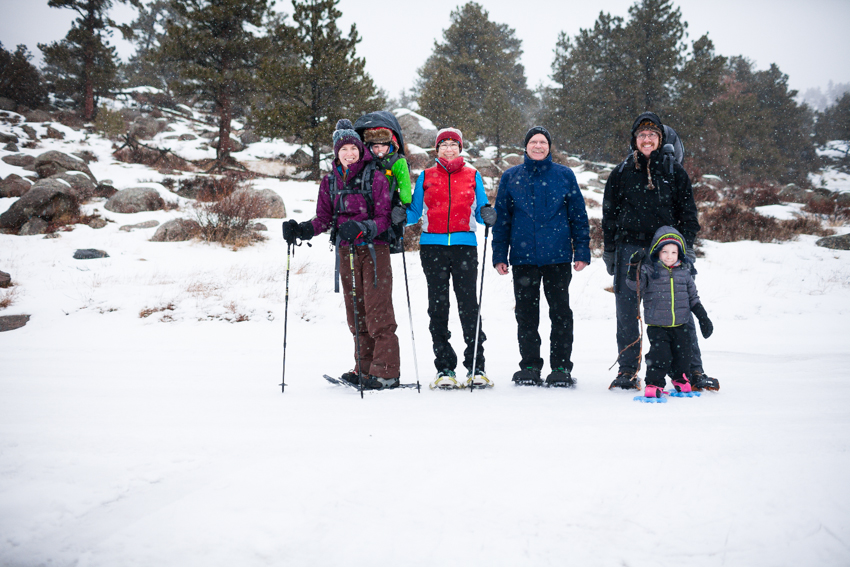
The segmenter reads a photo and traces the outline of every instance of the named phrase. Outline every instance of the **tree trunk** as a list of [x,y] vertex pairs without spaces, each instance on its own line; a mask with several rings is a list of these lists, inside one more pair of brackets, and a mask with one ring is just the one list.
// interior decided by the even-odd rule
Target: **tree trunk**
[[223,166],[230,158],[230,143],[231,121],[231,101],[228,93],[224,92],[220,95],[220,109],[219,116],[220,120],[219,137],[219,142],[217,150],[217,161]]
[[83,64],[84,68],[84,120],[89,121],[93,119],[95,114],[94,99],[93,73],[94,59],[90,44],[85,51]]
[[313,153],[312,160],[312,178],[318,181],[321,179],[320,160],[321,156],[320,154],[321,150],[321,146],[320,139],[318,135],[314,135],[314,138],[311,144],[311,148]]

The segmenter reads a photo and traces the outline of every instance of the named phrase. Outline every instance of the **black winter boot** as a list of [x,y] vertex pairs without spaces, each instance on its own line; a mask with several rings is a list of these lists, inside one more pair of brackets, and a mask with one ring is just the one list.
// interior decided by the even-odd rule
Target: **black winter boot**
[[636,391],[640,389],[639,381],[637,377],[637,373],[634,371],[621,369],[614,380],[609,387],[609,390],[619,388],[626,390],[635,389]]
[[340,375],[340,379],[342,380],[355,385],[360,385],[360,375],[353,370]]
[[539,385],[543,383],[540,377],[540,370],[532,367],[528,367],[517,372],[513,376],[512,381],[517,385]]
[[575,386],[575,379],[571,377],[570,372],[564,368],[555,368],[548,376],[545,382],[548,387],[564,387],[569,388]]
[[704,391],[702,390],[716,391],[720,390],[719,381],[718,379],[707,376],[703,371],[691,371],[691,386],[694,391]]

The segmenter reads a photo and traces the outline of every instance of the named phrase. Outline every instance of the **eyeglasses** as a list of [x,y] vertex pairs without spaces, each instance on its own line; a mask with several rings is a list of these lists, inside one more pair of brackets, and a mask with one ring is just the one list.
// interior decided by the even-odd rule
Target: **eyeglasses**
[[454,141],[448,140],[440,143],[440,146],[443,147],[458,149],[460,147],[458,143]]
[[531,141],[527,144],[530,145],[534,145],[547,146],[549,145],[548,141],[544,140],[540,141]]
[[644,132],[637,134],[636,138],[639,139],[656,139],[659,137],[658,133],[654,132]]

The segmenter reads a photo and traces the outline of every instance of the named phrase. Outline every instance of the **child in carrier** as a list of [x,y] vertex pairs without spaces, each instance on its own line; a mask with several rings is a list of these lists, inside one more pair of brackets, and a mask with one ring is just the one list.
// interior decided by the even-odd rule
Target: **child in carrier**
[[638,297],[643,300],[645,321],[651,348],[646,358],[647,365],[645,395],[649,398],[659,398],[668,393],[664,391],[667,373],[672,376],[672,382],[677,391],[686,393],[693,391],[688,375],[691,356],[691,340],[686,323],[692,313],[697,317],[703,338],[707,338],[713,333],[713,326],[701,302],[685,256],[685,241],[682,235],[672,227],[664,226],[656,231],[649,252],[649,261],[645,263],[646,253],[640,249],[632,255],[626,284],[638,293]]

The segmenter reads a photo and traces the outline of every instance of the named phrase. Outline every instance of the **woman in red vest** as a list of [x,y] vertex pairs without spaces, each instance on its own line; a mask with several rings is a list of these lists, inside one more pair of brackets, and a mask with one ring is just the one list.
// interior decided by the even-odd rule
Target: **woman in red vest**
[[[407,215],[407,223],[412,224],[423,218],[420,242],[420,257],[428,288],[430,326],[437,374],[431,388],[452,389],[466,386],[487,387],[492,385],[484,371],[483,341],[487,338],[481,329],[475,357],[476,320],[478,312],[476,293],[478,262],[476,231],[478,221],[492,227],[496,219],[495,210],[489,205],[480,174],[474,169],[466,165],[460,154],[464,145],[461,132],[454,128],[446,128],[438,132],[436,140],[437,164],[419,174]],[[452,280],[466,346],[463,363],[467,370],[466,381],[458,384],[455,372],[457,356],[449,341],[451,335],[448,326],[450,304],[449,293],[449,280]]]

